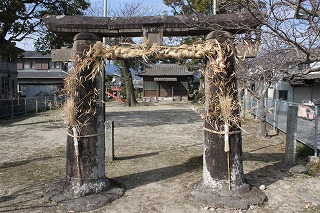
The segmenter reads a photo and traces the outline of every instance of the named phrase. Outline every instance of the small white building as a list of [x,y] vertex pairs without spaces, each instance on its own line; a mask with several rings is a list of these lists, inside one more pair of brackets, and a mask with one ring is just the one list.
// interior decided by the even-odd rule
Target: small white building
[[[284,79],[276,83],[269,88],[267,98],[274,99],[280,101],[299,103],[318,100],[320,99],[320,72],[311,72],[305,75],[300,74],[289,80]],[[311,70],[320,68],[320,62],[316,63],[310,64]]]

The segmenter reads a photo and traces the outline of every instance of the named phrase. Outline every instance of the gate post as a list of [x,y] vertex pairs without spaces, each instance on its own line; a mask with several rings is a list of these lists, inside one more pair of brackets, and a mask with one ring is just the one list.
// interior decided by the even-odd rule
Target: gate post
[[[224,206],[232,208],[247,209],[250,205],[262,203],[266,198],[265,194],[256,188],[252,189],[250,185],[245,182],[242,158],[242,144],[241,131],[240,127],[233,124],[229,126],[229,143],[230,149],[229,153],[225,151],[225,129],[224,122],[221,117],[213,114],[213,118],[219,129],[213,129],[212,125],[205,121],[204,124],[205,129],[204,136],[203,169],[203,178],[194,188],[191,193],[195,199],[211,206]],[[226,73],[221,76],[219,72],[215,72],[208,63],[206,68],[205,81],[205,96],[206,100],[205,109],[207,115],[210,111],[215,108],[215,104],[219,102],[217,95],[222,90],[227,92],[225,93],[238,103],[237,91],[231,91],[230,87],[237,90],[236,83],[235,66],[234,68],[235,59],[233,55],[225,49],[227,55],[226,62]],[[218,32],[208,34],[207,39],[217,39],[221,45],[226,45],[232,35],[227,32]],[[220,80],[223,78],[228,79],[225,88],[219,88],[213,84],[209,84],[210,79],[216,79]],[[239,107],[232,111],[233,116],[239,117]]]
[[[74,37],[73,52],[75,56],[73,63],[74,68],[71,74],[77,78],[71,86],[77,92],[73,95],[75,112],[74,115],[76,124],[69,123],[66,150],[66,176],[59,185],[52,187],[47,194],[48,200],[53,200],[69,211],[83,212],[84,211],[91,211],[104,206],[124,194],[124,189],[115,182],[109,179],[105,175],[105,143],[104,122],[105,118],[104,111],[104,104],[102,99],[103,87],[102,74],[98,74],[92,79],[87,80],[87,76],[93,72],[93,66],[89,66],[79,72],[76,72],[77,64],[82,62],[77,59],[84,58],[83,54],[89,46],[100,40],[101,38],[91,33],[79,33]],[[81,86],[74,85],[79,82],[81,78]],[[100,91],[98,95],[96,91]]]

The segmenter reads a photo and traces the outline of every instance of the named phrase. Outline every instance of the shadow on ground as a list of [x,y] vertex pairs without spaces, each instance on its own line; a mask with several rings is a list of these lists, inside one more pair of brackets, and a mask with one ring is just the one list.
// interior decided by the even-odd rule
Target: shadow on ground
[[142,172],[127,175],[113,178],[118,181],[119,181],[125,185],[127,190],[131,189],[151,183],[168,179],[185,173],[191,172],[195,170],[200,170],[202,167],[202,156],[191,157],[187,162],[180,164],[176,165],[162,168],[154,169]]
[[172,109],[170,110],[164,110],[142,111],[134,111],[118,112],[106,113],[106,119],[109,121],[114,120],[117,127],[131,127],[156,126],[170,124],[185,124],[197,122],[201,121],[200,117],[194,113],[190,108],[190,110],[186,109]]
[[288,170],[291,168],[285,166],[282,160],[283,158],[283,153],[244,153],[243,156],[244,161],[259,161],[264,162],[269,164],[261,168],[257,169],[254,170],[246,174],[245,175],[246,180],[252,185],[258,187],[261,185],[263,185],[267,186],[277,182],[277,181],[282,180],[287,177],[289,176]]
[[48,208],[52,207],[56,208],[56,205],[45,202],[41,200],[45,191],[48,189],[48,185],[53,183],[56,180],[50,180],[47,182],[41,182],[37,184],[35,184],[29,185],[4,196],[0,196],[0,212],[35,212],[33,211],[42,212],[47,212]]
[[50,159],[58,158],[62,158],[62,156],[45,156],[47,157],[43,157],[31,159],[16,161],[15,161],[0,163],[0,169],[2,169],[14,167],[20,166],[37,161],[42,161]]

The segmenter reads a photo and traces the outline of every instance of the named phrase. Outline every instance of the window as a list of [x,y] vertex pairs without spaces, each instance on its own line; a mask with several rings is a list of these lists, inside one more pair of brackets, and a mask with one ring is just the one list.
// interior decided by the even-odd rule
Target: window
[[278,91],[279,93],[278,94],[280,95],[278,96],[280,101],[281,100],[288,100],[288,90],[280,90]]
[[6,94],[9,92],[9,78],[7,77],[2,77],[2,83],[3,89],[3,93]]
[[25,61],[24,64],[24,69],[28,69],[32,68],[32,63],[29,61]]
[[53,62],[51,66],[51,68],[58,69],[60,69],[60,62]]
[[49,62],[47,61],[37,61],[35,65],[35,68],[38,70],[45,70],[49,69]]
[[144,82],[144,90],[157,90],[158,88],[158,83],[156,82]]
[[251,83],[250,89],[255,92],[256,91],[256,87],[255,83]]
[[17,69],[19,70],[24,69],[24,67],[22,62],[18,62],[17,65]]
[[14,92],[15,90],[15,80],[13,78],[12,80],[11,83],[12,81],[11,88],[11,92]]

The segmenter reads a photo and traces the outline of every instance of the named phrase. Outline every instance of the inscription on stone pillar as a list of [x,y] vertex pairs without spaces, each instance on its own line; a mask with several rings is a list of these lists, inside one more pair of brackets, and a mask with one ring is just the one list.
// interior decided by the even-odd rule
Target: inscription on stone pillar
[[162,45],[163,43],[163,29],[160,25],[159,27],[144,27],[143,30],[143,34],[144,38],[145,38],[152,44]]

